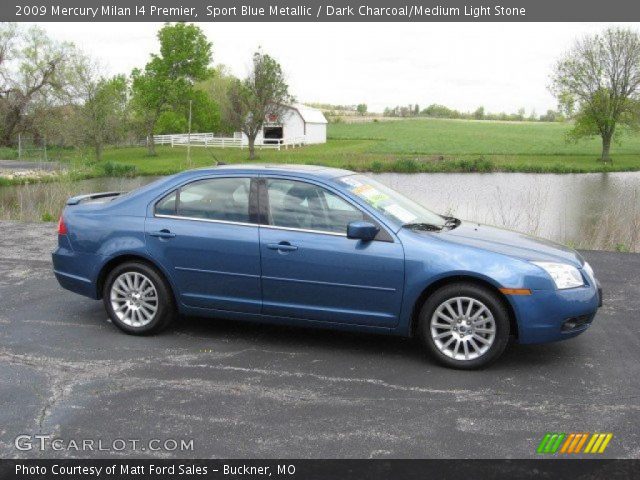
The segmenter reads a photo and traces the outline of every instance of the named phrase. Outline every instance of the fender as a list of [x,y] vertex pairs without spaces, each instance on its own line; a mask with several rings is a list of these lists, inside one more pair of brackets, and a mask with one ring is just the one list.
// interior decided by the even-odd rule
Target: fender
[[105,256],[102,259],[97,269],[94,279],[94,283],[96,290],[96,298],[101,298],[102,294],[102,287],[108,271],[110,271],[111,267],[127,260],[131,260],[140,259],[150,264],[161,273],[170,285],[176,304],[179,304],[177,294],[179,291],[171,274],[151,256],[147,250],[145,245],[142,245],[142,248],[123,250],[118,251],[109,257]]

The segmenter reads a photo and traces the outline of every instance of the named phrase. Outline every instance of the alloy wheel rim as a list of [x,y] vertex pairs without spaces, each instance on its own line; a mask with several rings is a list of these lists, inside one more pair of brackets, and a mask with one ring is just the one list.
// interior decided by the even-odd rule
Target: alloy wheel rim
[[440,352],[452,359],[462,361],[469,361],[482,357],[490,349],[494,342],[496,334],[496,323],[493,315],[488,307],[483,303],[475,298],[458,296],[448,299],[440,304],[433,313],[430,323],[430,332],[434,343]]
[[110,294],[111,305],[115,314],[121,322],[131,327],[140,328],[145,326],[152,322],[156,315],[158,308],[158,298],[157,291],[154,284],[148,277],[141,273],[137,272],[125,272],[118,276],[113,283]]

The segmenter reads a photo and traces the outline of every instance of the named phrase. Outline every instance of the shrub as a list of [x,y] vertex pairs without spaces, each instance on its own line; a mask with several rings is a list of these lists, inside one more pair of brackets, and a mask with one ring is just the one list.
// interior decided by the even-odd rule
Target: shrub
[[629,247],[622,243],[617,243],[615,246],[615,250],[616,252],[627,253],[630,251]]
[[116,177],[121,176],[134,176],[137,172],[137,168],[135,165],[125,164],[114,162],[106,162],[98,165],[98,168],[101,173],[107,176],[112,176]]
[[406,159],[402,158],[404,159],[399,159],[394,162],[391,167],[391,171],[402,173],[414,173],[420,171],[419,164],[413,159]]
[[381,173],[384,169],[384,165],[382,162],[378,161],[374,161],[371,165],[371,172],[376,173]]
[[0,147],[0,159],[7,160],[13,159],[17,159],[18,157],[18,153],[17,149],[8,147]]

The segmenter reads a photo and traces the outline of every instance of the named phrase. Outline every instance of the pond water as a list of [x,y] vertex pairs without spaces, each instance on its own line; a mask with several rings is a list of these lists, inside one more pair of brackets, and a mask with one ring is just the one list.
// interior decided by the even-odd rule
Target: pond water
[[457,217],[512,229],[543,237],[563,243],[581,247],[640,251],[640,172],[620,172],[620,173],[568,174],[559,175],[551,174],[505,173],[479,174],[386,174],[374,175],[382,182],[439,213],[447,213]]
[[[403,174],[387,173],[370,175],[436,212],[448,214],[461,218],[518,230],[578,247],[640,251],[640,172],[599,174],[567,174],[563,175],[504,173],[478,174]],[[113,190],[127,191],[152,181],[157,177],[137,177],[133,178],[102,178],[71,182],[4,187],[0,187],[0,218],[14,218],[22,220],[56,219],[66,198],[74,194]]]

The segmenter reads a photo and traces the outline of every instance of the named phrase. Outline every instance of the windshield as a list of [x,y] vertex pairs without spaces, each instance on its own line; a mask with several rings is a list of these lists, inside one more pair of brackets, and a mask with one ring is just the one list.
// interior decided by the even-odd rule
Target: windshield
[[361,175],[350,175],[336,179],[338,182],[346,186],[349,191],[357,196],[385,216],[404,225],[407,224],[427,224],[443,228],[446,224],[446,219],[439,215],[425,208],[397,192],[367,176]]

